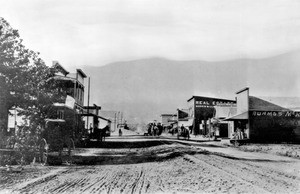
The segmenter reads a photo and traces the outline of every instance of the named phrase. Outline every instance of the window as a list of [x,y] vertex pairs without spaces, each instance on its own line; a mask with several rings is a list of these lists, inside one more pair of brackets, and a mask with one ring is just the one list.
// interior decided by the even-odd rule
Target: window
[[57,111],[58,119],[64,119],[64,111],[63,110],[59,110]]

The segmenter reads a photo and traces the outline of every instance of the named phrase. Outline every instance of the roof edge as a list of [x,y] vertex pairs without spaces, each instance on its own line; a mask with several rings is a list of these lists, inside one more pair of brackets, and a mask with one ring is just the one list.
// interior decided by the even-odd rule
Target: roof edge
[[236,94],[238,94],[244,91],[248,90],[249,92],[249,87],[246,87],[236,92]]
[[76,69],[78,73],[82,75],[82,77],[86,78],[87,77],[85,73],[80,69]]
[[186,101],[188,102],[194,98],[196,97],[205,98],[219,100],[233,101],[236,102],[236,100],[228,99],[213,97],[199,96],[194,96],[194,95],[189,99]]

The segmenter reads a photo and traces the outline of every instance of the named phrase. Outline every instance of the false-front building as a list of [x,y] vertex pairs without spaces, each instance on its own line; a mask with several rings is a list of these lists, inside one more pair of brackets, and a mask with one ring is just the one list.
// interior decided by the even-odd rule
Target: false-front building
[[276,97],[261,97],[249,96],[249,88],[244,88],[236,93],[237,95],[237,114],[224,120],[234,121],[235,125],[235,131],[240,130],[243,135],[244,139],[248,139],[248,141],[257,142],[300,142],[300,113],[299,109],[300,105],[300,98]]
[[237,105],[235,100],[222,99],[218,98],[214,98],[199,96],[192,96],[191,98],[187,100],[188,104],[188,115],[190,119],[191,117],[193,121],[191,122],[192,128],[192,133],[196,135],[200,134],[201,135],[206,135],[210,132],[210,128],[209,124],[210,120],[214,117],[216,109],[214,108],[217,106],[233,106]]

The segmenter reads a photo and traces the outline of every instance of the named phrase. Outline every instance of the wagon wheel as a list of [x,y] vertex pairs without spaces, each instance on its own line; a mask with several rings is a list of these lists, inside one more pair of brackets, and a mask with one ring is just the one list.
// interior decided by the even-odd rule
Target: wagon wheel
[[48,145],[46,140],[43,138],[40,143],[40,161],[42,165],[43,165],[47,164],[49,145]]

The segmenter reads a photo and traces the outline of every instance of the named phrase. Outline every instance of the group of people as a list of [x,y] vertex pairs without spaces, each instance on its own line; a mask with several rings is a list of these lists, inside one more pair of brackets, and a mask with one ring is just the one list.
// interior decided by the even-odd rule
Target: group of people
[[233,135],[233,139],[244,139],[248,138],[247,136],[247,132],[248,130],[245,124],[246,123],[243,123],[239,121],[236,124],[236,128],[234,133]]
[[147,135],[154,136],[160,136],[162,134],[163,130],[163,126],[159,123],[155,124],[157,123],[149,123],[148,125],[148,129],[147,133],[148,131]]

